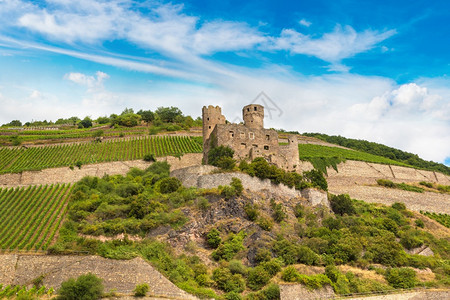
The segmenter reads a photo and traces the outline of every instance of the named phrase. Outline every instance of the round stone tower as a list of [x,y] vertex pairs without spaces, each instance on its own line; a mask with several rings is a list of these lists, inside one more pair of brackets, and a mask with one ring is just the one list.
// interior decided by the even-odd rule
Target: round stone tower
[[255,104],[251,104],[243,107],[243,116],[244,124],[246,127],[253,128],[263,128],[264,112],[264,107],[261,105]]
[[225,124],[225,118],[222,114],[221,112],[221,108],[219,106],[215,106],[209,105],[207,108],[205,105],[202,109],[203,132],[203,139],[204,143],[209,139],[210,135],[214,128],[216,124]]

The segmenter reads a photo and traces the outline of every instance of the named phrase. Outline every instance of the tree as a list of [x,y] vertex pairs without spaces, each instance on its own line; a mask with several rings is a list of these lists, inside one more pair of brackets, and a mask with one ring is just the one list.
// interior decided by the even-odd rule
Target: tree
[[208,154],[208,163],[211,165],[215,166],[219,166],[222,158],[229,157],[227,158],[232,158],[234,154],[234,150],[227,146],[226,146],[220,145],[222,146],[215,147],[210,150]]
[[93,274],[89,273],[84,275],[79,276],[76,280],[72,278],[62,283],[60,288],[58,291],[59,296],[56,298],[59,300],[92,300],[101,298],[103,292],[104,286],[103,288],[102,280]]
[[141,110],[136,113],[141,116],[142,120],[146,122],[147,124],[147,125],[155,119],[155,115],[152,111],[148,110],[145,111]]
[[19,120],[12,120],[11,122],[3,125],[3,126],[7,126],[20,127],[22,126],[22,122]]
[[82,126],[80,127],[87,128],[92,127],[92,119],[88,116],[84,118],[79,124],[80,124],[79,127]]
[[348,194],[342,194],[338,195],[331,195],[330,203],[332,208],[333,212],[337,214],[342,215],[346,214],[351,215],[355,213],[355,209],[353,205],[353,203]]
[[155,112],[160,118],[163,122],[172,123],[174,122],[176,117],[178,116],[182,116],[182,113],[180,109],[176,107],[171,107],[159,107]]

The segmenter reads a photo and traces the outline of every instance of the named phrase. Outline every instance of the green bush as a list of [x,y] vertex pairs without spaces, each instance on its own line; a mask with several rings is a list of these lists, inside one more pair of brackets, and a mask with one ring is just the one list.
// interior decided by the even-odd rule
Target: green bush
[[297,218],[301,218],[304,217],[305,213],[305,209],[304,206],[299,203],[297,203],[293,209],[294,213],[294,214]]
[[378,179],[377,182],[378,185],[391,188],[395,188],[395,183],[390,180],[384,179]]
[[296,282],[299,276],[299,274],[297,270],[296,270],[294,266],[287,266],[282,272],[281,279],[287,282]]
[[257,224],[264,230],[267,231],[271,231],[273,226],[273,222],[269,219],[265,217],[261,216],[258,220]]
[[163,179],[159,182],[160,184],[159,188],[161,193],[166,194],[174,192],[178,190],[181,186],[181,181],[174,177],[168,177]]
[[271,199],[270,204],[273,211],[272,215],[274,220],[278,223],[282,222],[286,217],[287,216],[281,203],[275,203],[274,199]]
[[241,261],[237,260],[231,260],[228,267],[232,273],[233,274],[238,274],[245,275],[247,274],[247,270],[245,266],[243,265]]
[[281,272],[282,263],[277,259],[271,259],[271,260],[263,262],[259,265],[262,267],[272,276],[276,275],[280,270]]
[[390,268],[386,270],[386,274],[385,277],[389,284],[391,285],[395,288],[405,288],[403,289],[413,288],[416,284],[417,282],[416,277],[416,273],[413,269],[409,268]]
[[429,188],[434,188],[434,187],[433,183],[422,181],[420,182],[419,183],[419,184],[425,186]]
[[247,280],[248,284],[248,287],[253,290],[258,290],[265,286],[271,278],[271,275],[262,267],[264,266],[257,266],[249,271]]
[[348,214],[346,215],[351,215],[355,213],[356,212],[353,203],[348,194],[341,194],[339,195],[331,195],[330,204],[332,209],[334,213],[341,215]]
[[236,191],[234,187],[226,185],[227,186],[223,186],[221,193],[221,194],[225,199],[229,199],[235,196],[236,196]]
[[423,221],[424,220],[418,219],[415,220],[415,224],[417,227],[424,228],[425,226],[425,225]]
[[149,290],[149,285],[146,283],[141,283],[143,284],[138,284],[133,291],[134,291],[134,296],[137,297],[142,297],[146,296],[146,295]]
[[312,184],[313,187],[316,187],[325,191],[329,190],[328,189],[328,185],[326,180],[322,172],[314,169],[310,171],[303,172],[303,179]]
[[92,300],[101,298],[103,291],[103,287],[102,280],[93,274],[89,272],[88,274],[79,276],[76,280],[72,278],[62,283],[60,288],[58,291],[58,295],[57,299],[62,300]]
[[242,194],[244,188],[240,179],[235,177],[232,177],[232,179],[230,185],[232,187],[235,189],[236,195],[238,195],[238,196]]
[[207,242],[210,247],[215,249],[216,248],[219,246],[222,240],[220,236],[220,232],[215,228],[214,228],[210,230],[207,235]]
[[245,231],[242,231],[237,234],[230,234],[230,236],[222,243],[219,246],[212,254],[212,256],[215,260],[219,260],[223,259],[224,260],[229,261],[241,250],[245,249],[243,245],[243,241],[245,236]]
[[410,250],[411,249],[419,247],[423,245],[423,241],[422,239],[418,237],[418,232],[414,230],[410,230],[403,233],[401,237],[400,242],[405,248]]
[[236,161],[231,157],[220,157],[214,165],[224,170],[232,170],[234,169],[236,165]]
[[397,210],[402,211],[406,210],[406,205],[403,203],[399,202],[395,202],[395,203],[391,205],[391,207]]
[[215,147],[210,150],[208,154],[208,163],[211,165],[219,167],[220,162],[219,161],[224,158],[230,158],[232,159],[234,154],[234,150],[227,146],[221,146]]
[[245,290],[245,281],[241,274],[232,274],[228,268],[221,267],[214,270],[212,279],[215,281],[218,288],[226,292],[235,292],[239,293]]
[[149,162],[155,162],[156,160],[156,159],[153,153],[149,153],[149,154],[144,155],[143,160]]
[[252,221],[256,221],[257,217],[258,219],[259,212],[256,206],[248,203],[244,206],[244,209],[249,220]]

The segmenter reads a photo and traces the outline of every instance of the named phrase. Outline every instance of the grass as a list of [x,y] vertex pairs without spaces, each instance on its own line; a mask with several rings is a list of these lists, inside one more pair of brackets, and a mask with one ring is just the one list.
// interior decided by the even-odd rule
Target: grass
[[422,214],[434,220],[448,228],[450,228],[450,215],[446,214],[430,212],[425,212],[421,211]]

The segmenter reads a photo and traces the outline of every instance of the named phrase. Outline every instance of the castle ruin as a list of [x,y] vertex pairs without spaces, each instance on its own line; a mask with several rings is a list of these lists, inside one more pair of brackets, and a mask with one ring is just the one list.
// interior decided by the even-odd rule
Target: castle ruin
[[257,157],[263,157],[270,163],[274,164],[288,171],[296,171],[299,164],[298,139],[295,135],[289,136],[287,145],[279,145],[278,134],[274,129],[264,129],[264,107],[257,104],[249,104],[242,109],[244,124],[235,124],[227,123],[223,115],[219,106],[204,106],[202,110],[203,130],[203,162],[208,163],[208,154],[211,149],[218,146],[227,146],[234,150],[234,158],[238,160],[252,160]]

